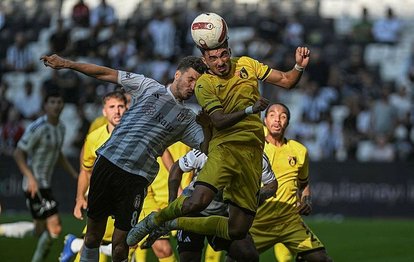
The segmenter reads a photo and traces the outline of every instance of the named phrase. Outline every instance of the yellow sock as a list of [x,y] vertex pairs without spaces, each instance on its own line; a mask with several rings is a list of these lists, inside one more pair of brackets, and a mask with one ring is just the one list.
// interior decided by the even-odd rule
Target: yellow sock
[[221,216],[210,216],[206,217],[181,217],[177,218],[178,229],[186,230],[203,235],[215,235],[222,238],[230,240],[228,232],[228,218]]
[[163,258],[158,258],[159,262],[175,262],[177,261],[173,253],[171,256]]
[[290,251],[286,246],[281,243],[277,243],[274,247],[274,252],[276,260],[276,261],[281,262],[293,262],[294,260],[294,258]]
[[154,218],[157,225],[159,225],[165,222],[176,218],[182,215],[182,213],[181,209],[184,201],[187,197],[180,195],[179,197],[172,202],[166,207],[162,209],[156,214]]
[[221,260],[221,251],[215,251],[208,243],[205,253],[205,262],[220,262]]
[[147,250],[145,248],[144,250],[138,247],[135,250],[134,254],[133,255],[135,259],[136,262],[142,262],[146,261]]

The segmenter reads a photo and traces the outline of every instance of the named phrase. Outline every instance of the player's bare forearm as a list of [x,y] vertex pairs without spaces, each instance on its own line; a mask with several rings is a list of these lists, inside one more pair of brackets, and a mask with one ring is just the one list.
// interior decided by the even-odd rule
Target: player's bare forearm
[[63,58],[55,54],[50,56],[43,56],[39,59],[43,61],[44,65],[58,70],[63,68],[70,69],[77,71],[84,74],[98,79],[104,81],[108,82],[117,83],[118,71],[107,67],[94,64],[78,62]]
[[179,166],[178,161],[176,161],[171,167],[169,174],[168,183],[169,198],[169,202],[171,202],[175,200],[177,198],[178,192],[179,187],[181,183],[183,172]]
[[268,184],[263,186],[260,190],[259,195],[259,205],[260,205],[267,199],[275,195],[276,192],[278,187],[278,183],[276,179]]
[[77,192],[76,199],[84,199],[90,183],[90,180],[91,172],[81,168],[78,178],[77,187]]
[[298,47],[295,52],[295,63],[294,67],[290,71],[284,72],[274,69],[273,69],[271,73],[265,81],[274,85],[288,89],[295,87],[299,81],[305,69],[309,62],[310,50],[306,47]]

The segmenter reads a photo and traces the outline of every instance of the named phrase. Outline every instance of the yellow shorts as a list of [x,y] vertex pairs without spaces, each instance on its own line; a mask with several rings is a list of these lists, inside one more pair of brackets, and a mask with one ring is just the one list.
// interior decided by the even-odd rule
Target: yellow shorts
[[282,223],[271,225],[261,225],[259,226],[255,225],[250,229],[250,233],[252,236],[257,250],[261,253],[272,247],[277,243],[282,243],[295,255],[302,252],[325,247],[317,237],[308,227],[299,215],[295,215],[290,219]]
[[[101,240],[105,243],[111,243],[112,241],[112,236],[114,229],[114,224],[115,220],[111,217],[108,217],[107,221],[106,228],[103,239]],[[86,233],[87,227],[86,225],[82,233],[84,236]]]
[[206,183],[217,189],[223,189],[223,199],[245,210],[250,213],[255,214],[257,210],[262,168],[262,149],[255,146],[250,146],[238,144],[223,143],[212,149],[209,153],[208,160],[198,176],[196,183]]

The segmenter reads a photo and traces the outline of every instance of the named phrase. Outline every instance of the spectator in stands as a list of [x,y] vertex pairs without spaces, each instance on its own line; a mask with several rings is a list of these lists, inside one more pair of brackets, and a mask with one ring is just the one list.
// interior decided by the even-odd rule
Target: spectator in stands
[[[398,119],[397,112],[396,108],[390,103],[389,98],[389,90],[385,88],[382,90],[382,94],[379,99],[374,101],[371,108],[371,133],[373,138],[375,138],[379,135],[384,136],[387,138],[386,140],[390,139],[393,133]],[[378,142],[381,144],[385,143],[381,138]]]
[[28,45],[25,35],[25,33],[21,31],[16,33],[14,42],[7,50],[7,54],[5,67],[6,71],[10,71],[23,72],[27,73],[32,72],[35,70],[34,60],[32,51]]
[[80,0],[73,6],[72,11],[72,19],[74,23],[75,26],[84,27],[89,27],[89,19],[90,13],[88,5],[85,4],[83,0]]
[[350,41],[353,43],[358,44],[364,47],[373,41],[372,30],[373,24],[369,16],[369,10],[365,7],[363,7],[361,16],[360,20],[356,21],[352,28],[351,37]]
[[0,82],[0,128],[1,130],[1,126],[7,121],[8,116],[8,112],[10,109],[12,105],[8,99],[7,100],[6,94],[9,87],[8,83],[3,80],[1,81]]
[[100,4],[93,9],[92,10],[90,16],[90,24],[92,27],[103,26],[109,26],[114,24],[117,22],[117,18],[114,7],[106,2],[106,0],[101,0]]
[[14,101],[14,105],[18,111],[23,117],[24,119],[33,120],[38,117],[42,109],[42,96],[40,92],[33,87],[33,83],[29,80],[24,83],[24,89],[16,94]]
[[399,42],[400,38],[403,28],[403,24],[401,20],[395,15],[393,10],[390,6],[389,8],[387,8],[385,17],[380,18],[375,21],[373,25],[372,32],[374,40],[379,43],[390,44],[395,44]]
[[65,55],[69,48],[71,43],[70,42],[70,29],[66,29],[64,26],[64,21],[62,17],[57,20],[57,24],[56,31],[52,33],[52,34],[49,39],[50,51],[50,52],[54,53],[58,53],[60,55]]
[[154,43],[153,51],[155,56],[158,56],[164,59],[170,59],[174,54],[176,45],[175,42],[176,27],[171,17],[163,13],[162,9],[156,9],[154,15],[154,19],[151,20],[148,25],[148,31]]
[[23,134],[24,130],[23,124],[21,121],[21,117],[19,111],[15,107],[11,107],[8,111],[8,116],[6,122],[0,130],[1,137],[0,138],[0,155],[4,154],[5,155],[11,156],[19,140]]

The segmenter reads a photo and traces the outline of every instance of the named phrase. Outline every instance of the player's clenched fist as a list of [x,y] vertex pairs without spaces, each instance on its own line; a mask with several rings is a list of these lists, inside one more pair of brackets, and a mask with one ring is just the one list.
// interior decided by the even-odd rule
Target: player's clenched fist
[[253,106],[253,113],[257,113],[266,109],[269,104],[269,100],[265,99],[267,98],[261,97],[255,102],[255,104]]

